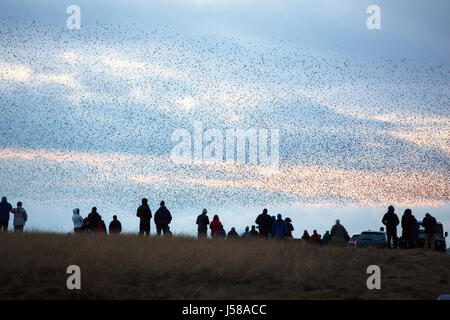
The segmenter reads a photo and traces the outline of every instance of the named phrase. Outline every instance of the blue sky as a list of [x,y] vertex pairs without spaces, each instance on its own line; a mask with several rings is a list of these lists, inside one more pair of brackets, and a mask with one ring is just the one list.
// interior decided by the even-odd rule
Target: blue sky
[[[265,206],[274,214],[280,212],[291,217],[297,230],[315,226],[323,233],[338,215],[353,233],[366,228],[377,228],[385,207],[391,203],[398,207],[399,215],[407,207],[413,207],[420,219],[428,210],[450,227],[449,207],[450,121],[449,73],[450,23],[446,15],[450,8],[448,1],[304,1],[263,1],[182,0],[176,1],[1,1],[0,6],[0,108],[4,117],[0,139],[1,177],[3,181],[24,180],[24,184],[5,184],[3,191],[14,202],[20,200],[29,205],[31,228],[69,230],[72,207],[80,207],[85,215],[94,204],[109,220],[114,213],[130,223],[125,228],[132,232],[138,227],[133,215],[140,198],[146,196],[156,205],[163,197],[179,218],[174,224],[175,231],[194,232],[195,225],[187,223],[205,206],[224,216],[225,224],[243,229]],[[202,121],[205,129],[212,128],[224,132],[230,128],[280,130],[280,170],[274,173],[259,167],[227,167],[222,164],[176,165],[168,157],[174,145],[170,135],[179,128],[192,132],[194,121]],[[81,30],[66,30],[66,7],[72,4],[81,6]],[[375,3],[381,7],[381,30],[368,30],[366,7]]]

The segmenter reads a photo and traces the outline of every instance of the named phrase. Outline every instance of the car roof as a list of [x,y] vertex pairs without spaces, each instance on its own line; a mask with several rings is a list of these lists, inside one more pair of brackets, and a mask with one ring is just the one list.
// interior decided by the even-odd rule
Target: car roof
[[365,231],[361,232],[361,234],[365,233],[378,234],[384,234],[385,232],[378,231],[374,231],[368,230],[369,231]]
[[[422,220],[418,220],[416,221],[420,224],[422,224]],[[439,221],[436,221],[438,225],[439,224],[443,224]]]

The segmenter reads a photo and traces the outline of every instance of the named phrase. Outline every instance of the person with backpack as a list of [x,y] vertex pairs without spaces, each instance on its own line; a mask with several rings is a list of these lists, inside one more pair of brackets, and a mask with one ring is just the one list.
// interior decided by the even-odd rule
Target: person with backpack
[[317,230],[313,230],[313,235],[311,235],[310,239],[310,243],[313,244],[321,246],[322,245],[321,236],[321,235],[317,233]]
[[293,238],[292,231],[294,231],[294,228],[292,224],[292,220],[288,217],[284,219],[286,220],[285,221],[288,229],[288,233],[287,237]]
[[330,233],[332,240],[333,243],[339,244],[343,244],[347,243],[350,238],[344,226],[340,224],[340,220],[338,219],[337,219],[334,226],[331,229]]
[[209,221],[209,217],[207,215],[207,209],[203,209],[201,214],[197,217],[196,223],[198,226],[198,238],[206,238],[207,236],[207,228],[210,223]]
[[17,202],[17,208],[12,209],[11,211],[14,215],[13,226],[14,224],[14,232],[23,232],[24,226],[28,219],[28,216],[26,211],[22,206],[22,202],[18,201],[20,202]]
[[388,207],[388,209],[387,213],[383,216],[382,221],[382,223],[386,226],[387,236],[387,248],[391,250],[391,239],[393,242],[393,249],[397,249],[398,242],[397,233],[397,226],[399,223],[399,219],[397,215],[395,214],[394,210],[395,210],[393,206],[392,205]]
[[272,231],[273,237],[279,240],[281,240],[285,238],[289,233],[288,228],[286,222],[282,219],[282,215],[278,213],[277,218],[273,224],[272,229]]
[[83,218],[80,214],[80,210],[78,208],[74,208],[76,209],[73,209],[72,221],[74,226],[74,231],[75,233],[79,233],[82,231],[83,227]]
[[268,210],[263,208],[263,212],[259,215],[255,221],[255,222],[258,226],[259,231],[259,235],[262,237],[268,238],[268,237],[272,230],[272,226],[273,222],[272,218],[267,214]]
[[214,238],[218,237],[220,234],[220,232],[223,228],[223,226],[219,219],[218,215],[214,215],[213,220],[210,224],[211,233],[211,237]]
[[250,233],[251,237],[255,237],[253,238],[259,237],[259,234],[254,225],[253,226],[252,224]]
[[9,230],[8,229],[9,221],[10,217],[10,213],[12,210],[12,206],[11,204],[7,202],[7,197],[3,196],[0,203],[0,230],[5,231]]
[[112,234],[120,234],[122,230],[122,226],[120,221],[118,220],[116,215],[114,215],[112,220],[109,225],[109,233]]
[[142,236],[142,235],[149,236],[150,234],[150,221],[152,217],[152,214],[148,204],[148,199],[144,198],[143,198],[141,202],[141,206],[138,207],[136,215],[140,220],[139,231],[139,235]]
[[172,217],[170,211],[166,208],[165,203],[164,201],[161,201],[160,206],[160,208],[156,211],[154,219],[154,221],[156,225],[157,232],[157,236],[161,236],[161,231],[163,232],[163,236],[167,234],[169,230],[169,225],[172,219]]
[[422,221],[422,226],[424,227],[425,235],[425,248],[434,250],[435,245],[434,236],[436,228],[437,222],[435,218],[428,213],[426,213],[426,214]]

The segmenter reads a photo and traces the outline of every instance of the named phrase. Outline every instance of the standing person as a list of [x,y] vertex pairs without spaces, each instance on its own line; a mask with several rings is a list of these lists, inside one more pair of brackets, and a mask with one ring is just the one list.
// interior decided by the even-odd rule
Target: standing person
[[22,202],[18,201],[20,202],[17,202],[17,208],[12,209],[11,211],[14,215],[13,226],[14,224],[14,232],[18,232],[16,231],[22,232],[25,224],[28,218],[27,212],[26,211],[22,206]]
[[322,243],[323,245],[327,245],[331,240],[331,236],[328,230],[327,230],[323,237],[322,238]]
[[340,220],[338,219],[337,219],[334,226],[331,229],[330,234],[333,242],[342,244],[346,243],[349,239],[350,238],[344,226],[340,224]]
[[11,204],[7,202],[7,197],[3,196],[0,203],[0,230],[5,231],[9,230],[8,229],[9,221],[10,217],[10,213],[12,210],[12,208]]
[[313,235],[311,235],[310,239],[310,243],[317,245],[321,245],[322,243],[321,239],[321,235],[317,233],[317,230],[313,230]]
[[93,207],[87,218],[88,219],[88,223],[89,231],[90,232],[96,233],[98,229],[98,225],[101,219],[100,215],[98,214],[97,209],[96,207]]
[[308,242],[309,240],[310,242],[310,236],[307,230],[304,230],[304,232],[301,239],[302,239]]
[[83,227],[83,218],[80,214],[80,210],[77,208],[76,207],[73,211],[72,219],[74,227],[74,231],[75,233],[79,233],[82,231]]
[[101,216],[99,214],[99,219],[98,221],[97,228],[96,232],[99,233],[103,233],[107,234],[107,231],[105,222],[103,221]]
[[407,248],[410,249],[415,247],[416,232],[417,226],[417,221],[413,215],[411,209],[406,209],[403,215],[401,220],[402,232],[402,237],[406,242]]
[[399,219],[397,215],[396,215],[394,211],[395,211],[394,207],[392,205],[388,207],[388,209],[387,213],[383,216],[382,223],[386,226],[387,236],[387,241],[388,249],[391,249],[391,238],[393,242],[393,249],[397,249],[398,240],[397,235],[397,226],[399,223]]
[[267,238],[271,232],[272,228],[273,221],[271,217],[267,214],[268,210],[263,208],[263,212],[259,215],[255,221],[255,222],[258,226],[260,236],[263,237]]
[[288,234],[287,237],[293,238],[292,233],[293,230],[294,232],[294,228],[292,224],[292,221],[288,216],[285,220],[288,230]]
[[228,239],[235,238],[239,238],[239,236],[235,229],[235,227],[232,227],[230,231],[229,231],[227,235]]
[[434,237],[436,227],[437,223],[436,219],[433,217],[428,213],[426,213],[426,214],[422,221],[422,226],[424,227],[425,231],[425,248],[434,249],[435,244]]
[[109,225],[109,233],[112,234],[120,234],[122,230],[122,226],[119,220],[118,220],[116,215],[114,215],[112,220]]
[[214,238],[220,235],[220,230],[223,229],[223,226],[219,219],[218,215],[214,215],[213,220],[210,225],[211,233],[211,237]]
[[161,201],[160,206],[160,208],[156,211],[154,221],[156,225],[157,231],[157,235],[160,236],[162,230],[164,236],[167,234],[169,230],[169,225],[172,219],[172,217],[170,211],[166,208],[165,203],[164,201]]
[[259,234],[254,225],[252,225],[250,233],[251,235],[251,237],[258,237],[259,235]]
[[198,238],[206,238],[207,236],[207,226],[211,223],[209,222],[209,218],[207,215],[207,210],[205,209],[203,209],[201,214],[197,217],[196,223],[198,226]]
[[282,215],[278,213],[277,218],[273,224],[272,229],[272,233],[274,238],[281,240],[285,238],[288,234],[288,228],[286,222],[282,219]]
[[247,225],[243,234],[242,233],[242,238],[250,238],[251,236],[251,232],[250,234],[249,228]]
[[150,221],[152,217],[152,214],[150,209],[148,205],[148,199],[144,198],[143,198],[141,204],[142,202],[141,206],[138,207],[136,216],[140,218],[139,235],[144,235],[149,236],[150,232]]

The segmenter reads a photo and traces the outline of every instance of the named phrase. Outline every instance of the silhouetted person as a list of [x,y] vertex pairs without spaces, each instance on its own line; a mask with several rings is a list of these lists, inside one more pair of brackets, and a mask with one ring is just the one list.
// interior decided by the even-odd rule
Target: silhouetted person
[[72,219],[74,227],[74,231],[75,233],[79,233],[82,232],[83,228],[83,218],[80,214],[80,210],[78,208],[74,208],[73,211]]
[[436,219],[433,217],[428,213],[426,213],[426,214],[422,221],[422,226],[423,226],[425,230],[425,248],[435,249],[434,248],[435,244],[434,237],[435,232],[437,223]]
[[274,238],[279,239],[284,239],[288,234],[288,228],[286,222],[282,219],[282,215],[278,213],[277,218],[273,224],[272,229],[272,233]]
[[98,230],[98,226],[101,219],[100,215],[98,214],[97,209],[96,207],[93,207],[87,218],[88,219],[88,223],[89,231],[90,232],[96,233]]
[[330,231],[326,231],[326,232],[322,238],[322,243],[323,245],[327,245],[331,240],[331,236],[329,232]]
[[14,215],[13,223],[14,227],[14,232],[22,232],[25,224],[28,218],[27,212],[26,211],[22,206],[22,202],[18,201],[20,202],[17,202],[17,208],[12,209],[11,211]]
[[261,237],[265,237],[267,238],[271,232],[272,228],[273,220],[268,214],[268,213],[267,209],[263,209],[263,212],[259,215],[255,221],[256,224],[258,225],[259,233]]
[[105,222],[103,221],[101,216],[99,214],[99,220],[97,225],[97,229],[96,232],[98,233],[102,233],[107,234],[107,231]]
[[229,239],[234,238],[239,238],[239,236],[234,227],[233,226],[229,232],[228,232],[227,236]]
[[416,234],[417,224],[418,226],[417,221],[413,215],[411,209],[406,209],[403,215],[401,220],[402,232],[402,238],[406,241],[406,245],[408,249],[415,248],[417,235]]
[[331,229],[330,234],[333,242],[336,243],[346,243],[350,238],[344,226],[340,224],[340,220],[338,219],[337,219],[335,224]]
[[387,241],[388,249],[392,248],[391,247],[391,238],[393,242],[393,248],[396,249],[398,244],[397,231],[397,225],[399,224],[399,220],[398,216],[394,212],[395,210],[393,206],[389,206],[388,209],[387,213],[383,216],[382,221],[382,223],[386,226],[387,236]]
[[255,226],[253,225],[252,225],[250,233],[252,237],[258,237],[259,235],[258,231],[257,231]]
[[143,198],[141,204],[142,202],[141,206],[138,207],[136,216],[140,218],[139,235],[143,235],[148,236],[150,235],[150,221],[152,217],[152,214],[148,204],[148,200],[145,198]]
[[251,238],[251,234],[249,230],[250,230],[248,226],[247,225],[243,234],[242,233],[242,238]]
[[304,232],[301,239],[306,240],[304,241],[308,241],[310,240],[310,236],[307,230],[304,230]]
[[313,233],[310,238],[310,243],[317,245],[319,245],[319,247],[322,243],[321,239],[321,235],[317,233],[317,230],[313,230]]
[[287,237],[289,237],[293,238],[292,231],[294,231],[294,228],[292,224],[292,221],[288,216],[285,220],[288,230],[288,231]]
[[222,238],[224,238],[225,240],[226,236],[226,231],[223,229],[221,229],[219,233],[219,237]]
[[89,217],[85,217],[83,220],[83,222],[81,232],[86,233],[91,232],[91,229],[89,223],[90,225],[90,222],[88,218]]
[[210,222],[209,223],[209,218],[207,215],[207,210],[205,209],[203,209],[201,214],[197,217],[196,223],[198,226],[198,238],[206,238],[207,236],[207,228]]
[[120,221],[118,220],[116,215],[114,215],[112,220],[109,225],[109,233],[112,234],[120,234],[122,230],[122,226]]
[[4,195],[0,203],[0,229],[3,231],[7,231],[8,229],[9,221],[10,217],[10,213],[12,210],[12,206],[11,204],[7,202],[7,198]]
[[214,238],[220,235],[220,232],[223,228],[223,226],[219,219],[218,215],[214,215],[212,222],[210,224],[211,233],[211,237]]
[[169,225],[172,219],[172,217],[170,211],[166,208],[165,203],[164,201],[161,201],[160,206],[160,208],[156,211],[154,221],[156,225],[157,231],[157,235],[160,236],[162,231],[165,236],[168,233],[169,229]]

